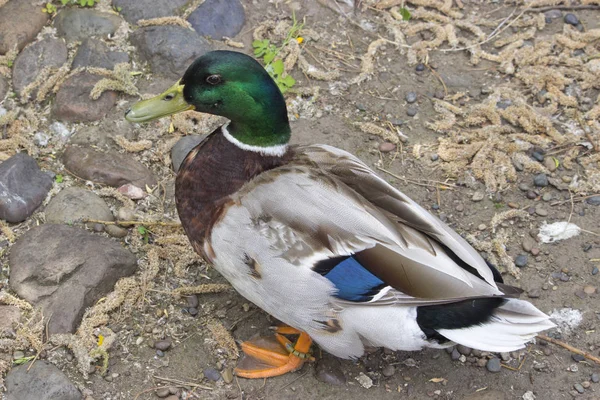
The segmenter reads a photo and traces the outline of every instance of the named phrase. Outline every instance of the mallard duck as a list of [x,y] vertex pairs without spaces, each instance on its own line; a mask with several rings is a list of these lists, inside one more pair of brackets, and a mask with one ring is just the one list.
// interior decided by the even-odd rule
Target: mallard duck
[[[284,97],[265,69],[250,56],[230,51],[212,51],[196,59],[177,83],[157,97],[137,103],[126,112],[128,121],[143,122],[189,109],[226,117],[231,121],[214,131],[187,155],[176,177],[176,205],[183,227],[193,247],[204,259],[215,267],[241,295],[287,325],[276,328],[275,340],[260,339],[245,342],[241,345],[249,360],[235,370],[238,376],[253,378],[271,377],[298,369],[308,358],[312,340],[330,354],[347,359],[362,356],[366,346],[384,347],[394,350],[417,350],[428,347],[443,348],[456,343],[484,351],[505,352],[521,348],[538,333],[554,326],[549,317],[530,303],[516,298],[516,288],[505,285],[499,272],[453,230],[379,176],[353,154],[328,145],[289,146],[291,132]],[[288,339],[288,334],[299,334],[295,344]]]

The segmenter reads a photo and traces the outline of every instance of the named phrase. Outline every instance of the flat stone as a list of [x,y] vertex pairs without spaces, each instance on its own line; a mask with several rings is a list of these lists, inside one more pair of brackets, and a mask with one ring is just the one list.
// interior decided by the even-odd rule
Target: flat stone
[[0,218],[8,222],[13,223],[22,222],[32,214],[41,205],[45,198],[53,183],[51,177],[40,170],[35,160],[31,157],[24,153],[18,153],[0,164]]
[[106,13],[87,8],[73,7],[61,9],[54,19],[54,26],[57,30],[57,34],[66,38],[69,42],[79,40],[83,40],[89,37],[96,36],[106,37],[114,33],[120,26],[122,20],[117,14]]
[[[47,38],[33,44],[24,49],[17,57],[14,62],[12,79],[15,92],[20,93],[28,85],[34,81],[45,67],[60,67],[67,61],[68,53],[66,43],[61,39]],[[36,91],[31,94],[35,95]]]
[[107,185],[117,187],[130,183],[136,186],[144,188],[147,186],[151,187],[156,185],[156,179],[152,172],[142,164],[128,155],[114,152],[106,153],[100,152],[91,148],[70,146],[64,151],[62,159],[66,168],[80,178]]
[[165,351],[166,351],[170,348],[172,344],[171,340],[165,339],[167,340],[160,340],[155,342],[154,344],[154,348],[158,350]]
[[97,39],[88,38],[82,42],[75,55],[73,62],[73,68],[84,67],[98,67],[112,70],[116,64],[129,62],[129,57],[127,53],[118,51],[111,51],[105,43]]
[[214,39],[221,40],[224,36],[229,37],[233,37],[239,33],[245,22],[245,13],[244,8],[239,0],[205,0],[187,19],[199,35],[210,37]]
[[535,212],[538,215],[543,217],[548,215],[548,211],[543,208],[539,207],[536,207]]
[[106,233],[107,233],[111,236],[117,238],[122,238],[128,235],[128,230],[119,226],[110,224],[112,225],[107,225],[105,228]]
[[205,135],[187,135],[178,140],[176,144],[172,147],[171,152],[171,157],[173,170],[176,172],[178,171],[183,161],[189,152],[201,142],[205,137]]
[[9,255],[10,271],[10,285],[20,297],[42,308],[44,315],[51,315],[48,326],[50,334],[74,332],[78,326],[86,308],[90,307],[111,290],[118,279],[133,274],[137,264],[136,257],[117,242],[86,231],[81,229],[64,225],[44,224],[33,228],[21,236],[13,246]]
[[216,369],[212,368],[205,368],[203,371],[205,378],[212,381],[219,381],[221,378],[221,374]]
[[577,16],[571,13],[567,13],[564,18],[564,22],[567,24],[575,26],[577,26],[579,23],[580,22]]
[[459,353],[465,355],[465,356],[469,356],[471,353],[472,349],[466,346],[462,345],[458,344],[460,345],[457,345],[457,349]]
[[529,298],[539,298],[541,294],[540,290],[538,289],[533,289],[529,291],[528,292],[527,294]]
[[178,15],[190,0],[171,0],[167,1],[161,0],[112,0],[112,6],[120,8],[119,12],[127,22],[136,23],[141,19],[150,19],[154,18]]
[[581,384],[578,383],[573,386],[573,387],[578,393],[582,394],[586,391],[585,390]]
[[408,103],[412,103],[416,102],[417,98],[417,93],[413,91],[406,93],[405,99],[407,102]]
[[528,261],[527,256],[528,255],[521,254],[516,257],[514,261],[516,266],[520,268],[522,268],[526,266]]
[[123,185],[118,188],[117,191],[127,197],[134,200],[138,200],[147,197],[147,193],[141,188],[130,183]]
[[99,120],[105,117],[117,101],[117,93],[113,91],[106,91],[96,100],[90,99],[90,93],[94,86],[103,77],[86,72],[81,72],[66,80],[61,86],[57,94],[54,106],[52,112],[55,118],[62,121],[77,122],[90,122]]
[[0,55],[3,55],[16,46],[20,52],[28,43],[32,42],[49,19],[49,15],[42,12],[42,8],[37,0],[11,0],[3,6],[0,15]]
[[586,199],[586,203],[597,206],[600,205],[600,196],[593,196]]
[[5,305],[0,305],[0,337],[5,337],[12,334],[13,336],[15,331],[16,333],[17,326],[20,320],[21,312],[19,308],[15,306]]
[[210,43],[195,32],[179,26],[151,26],[138,29],[129,37],[133,45],[137,47],[141,59],[148,62],[153,73],[173,79],[179,79],[183,74],[189,65],[198,57],[213,49]]
[[597,383],[600,382],[600,374],[596,373],[593,373],[591,376],[591,380],[593,383]]
[[476,191],[473,195],[472,197],[472,201],[477,202],[482,201],[484,198],[484,193],[480,191]]
[[386,153],[394,151],[396,149],[396,145],[394,143],[386,142],[382,142],[378,147],[379,151],[383,153]]
[[328,355],[324,355],[323,357],[318,360],[315,371],[315,376],[318,381],[326,383],[331,385],[338,386],[342,386],[346,384],[346,378],[342,370],[340,361],[333,357]]
[[393,365],[387,364],[382,370],[382,375],[386,377],[390,377],[394,375],[395,373],[395,368]]
[[583,289],[584,292],[589,295],[595,294],[597,289],[596,288],[596,287],[590,285],[586,285]]
[[534,177],[534,182],[535,186],[542,187],[548,186],[548,184],[549,184],[547,175],[542,173],[543,174],[539,174]]
[[91,219],[107,221],[113,221],[114,217],[105,201],[102,198],[91,191],[76,187],[70,187],[62,190],[52,199],[45,209],[46,221],[50,223],[62,224],[65,223],[69,224],[84,219]]
[[29,363],[14,367],[6,376],[6,400],[80,400],[83,398],[81,393],[62,371],[55,366],[43,360],[38,360],[31,366]]
[[496,357],[489,359],[486,365],[487,370],[490,372],[496,373],[501,371],[501,366],[500,359]]
[[558,9],[554,9],[552,10],[546,11],[544,14],[546,18],[555,19],[561,18],[562,16],[562,11]]

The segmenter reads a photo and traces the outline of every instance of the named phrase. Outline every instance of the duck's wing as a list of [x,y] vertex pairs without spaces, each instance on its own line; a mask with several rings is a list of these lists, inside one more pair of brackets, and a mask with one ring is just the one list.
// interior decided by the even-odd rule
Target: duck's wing
[[455,233],[405,196],[380,179],[366,166],[350,154],[328,147],[298,148],[296,159],[287,165],[261,174],[233,196],[234,203],[245,208],[254,222],[257,234],[268,237],[271,241],[272,254],[300,267],[307,267],[327,278],[333,283],[341,300],[382,304],[396,303],[409,304],[439,304],[468,298],[504,295],[494,283],[491,271],[475,251]]

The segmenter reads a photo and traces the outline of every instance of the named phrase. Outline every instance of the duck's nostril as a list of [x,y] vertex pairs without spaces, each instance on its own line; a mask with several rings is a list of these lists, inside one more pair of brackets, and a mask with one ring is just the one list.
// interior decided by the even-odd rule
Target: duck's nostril
[[125,116],[126,116],[131,112],[131,108],[127,109],[125,112]]

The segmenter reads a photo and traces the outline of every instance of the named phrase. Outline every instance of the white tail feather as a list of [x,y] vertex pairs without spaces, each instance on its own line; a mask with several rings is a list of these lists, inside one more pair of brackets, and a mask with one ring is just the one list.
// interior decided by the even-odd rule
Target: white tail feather
[[495,311],[491,320],[485,324],[461,329],[439,329],[439,333],[450,340],[463,345],[483,351],[504,352],[513,351],[524,347],[526,343],[535,337],[537,333],[551,328],[555,326],[544,313],[528,302],[516,299],[510,299]]

